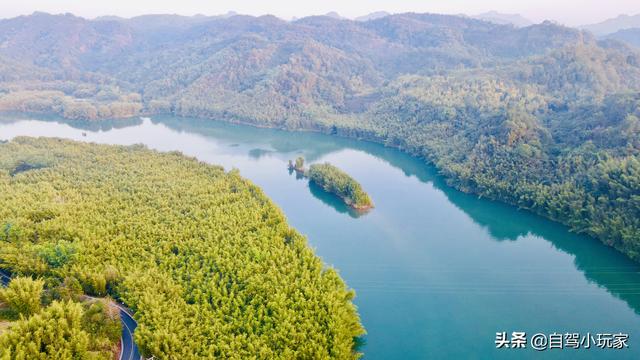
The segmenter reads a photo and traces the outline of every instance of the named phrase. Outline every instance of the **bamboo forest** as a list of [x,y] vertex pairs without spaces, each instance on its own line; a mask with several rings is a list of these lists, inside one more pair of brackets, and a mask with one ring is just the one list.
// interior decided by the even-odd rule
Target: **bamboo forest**
[[7,1],[0,8],[0,360],[198,360],[202,359],[365,360],[486,359],[601,360],[640,359],[640,1],[523,0],[519,1],[305,1],[152,1]]
[[[78,283],[84,294],[96,297],[112,297],[127,303],[135,312],[139,324],[135,338],[143,353],[174,359],[191,359],[213,357],[236,358],[357,358],[356,339],[364,333],[352,301],[354,294],[333,269],[325,267],[309,248],[304,237],[288,225],[282,213],[257,187],[234,172],[226,172],[220,167],[207,165],[177,153],[160,154],[139,146],[123,147],[92,145],[52,139],[19,138],[0,146],[0,216],[2,223],[0,262],[4,269],[36,282],[32,287],[42,288],[45,283],[53,290],[68,283]],[[56,350],[48,354],[63,359],[83,358],[93,338],[93,333],[82,328],[82,307],[71,300],[53,302],[42,310],[38,304],[24,304],[21,320],[0,336],[0,344],[13,344],[20,338],[21,344],[8,346],[1,355],[7,358],[30,358],[25,349],[42,346],[47,341],[23,336],[39,326],[50,331],[65,331],[66,344],[51,343]],[[69,329],[46,326],[46,322],[60,323],[63,318]],[[46,338],[60,338],[61,333],[42,334]],[[5,292],[19,286],[16,278]]]

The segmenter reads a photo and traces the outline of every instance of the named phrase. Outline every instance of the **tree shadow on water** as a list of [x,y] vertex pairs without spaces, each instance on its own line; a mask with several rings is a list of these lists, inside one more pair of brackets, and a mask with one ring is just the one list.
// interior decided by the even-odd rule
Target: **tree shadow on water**
[[[230,143],[252,144],[255,150],[249,156],[259,157],[267,155],[262,149],[268,148],[277,153],[302,153],[310,162],[329,153],[344,149],[358,150],[375,157],[402,171],[405,176],[417,178],[420,182],[433,184],[434,188],[442,192],[452,204],[466,214],[478,225],[485,228],[494,241],[517,241],[526,236],[536,236],[548,242],[555,248],[571,256],[577,270],[581,271],[587,280],[604,289],[613,296],[626,302],[640,316],[640,266],[620,253],[590,237],[572,233],[564,226],[523,210],[507,205],[460,192],[450,187],[434,167],[426,164],[425,160],[416,158],[396,150],[378,144],[313,133],[293,133],[284,131],[252,128],[206,120],[199,120],[169,117],[157,119],[151,121],[162,123],[171,128],[221,138]],[[337,196],[326,192],[315,184],[309,184],[309,190],[314,197],[341,214],[347,214],[354,219],[366,214],[350,208]],[[85,124],[75,121],[48,120],[66,123],[77,128],[106,131],[110,129],[140,124],[142,120],[138,118],[123,121],[103,122]]]
[[320,187],[313,182],[309,182],[309,188],[310,192],[315,198],[319,200],[326,205],[332,208],[339,213],[346,214],[355,219],[364,216],[369,212],[363,211],[359,211],[345,204],[343,200],[336,195],[325,191]]

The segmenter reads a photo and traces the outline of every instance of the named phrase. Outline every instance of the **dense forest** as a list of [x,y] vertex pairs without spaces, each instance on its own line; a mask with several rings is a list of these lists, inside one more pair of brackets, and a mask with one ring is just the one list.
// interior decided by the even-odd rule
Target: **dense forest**
[[100,339],[112,339],[113,327],[99,325],[107,308],[95,302],[82,302],[81,298],[111,296],[131,307],[139,324],[134,335],[143,355],[166,359],[237,358],[285,359],[354,359],[360,356],[356,348],[364,332],[353,302],[354,292],[348,289],[335,270],[324,265],[307,244],[306,239],[288,225],[282,212],[254,185],[239,176],[237,171],[226,172],[220,167],[205,164],[177,153],[158,153],[139,146],[123,147],[85,144],[55,139],[18,138],[0,145],[0,267],[17,276],[1,294],[2,302],[20,317],[0,334],[0,358],[59,359],[94,358],[86,352],[104,345]]
[[590,33],[547,22],[519,28],[456,16],[410,13],[382,16],[364,22],[321,16],[309,17],[289,22],[272,16],[190,17],[154,15],[125,19],[111,17],[88,20],[73,16],[38,13],[0,21],[0,110],[28,112],[54,112],[69,118],[98,118],[161,113],[201,117],[290,129],[306,129],[376,141],[407,151],[435,164],[455,188],[520,206],[598,238],[640,262],[640,179],[638,166],[640,147],[640,50],[628,43],[609,39],[599,39]]
[[363,190],[361,185],[356,180],[340,169],[328,163],[322,164],[314,164],[310,166],[307,175],[310,180],[326,191],[334,194],[341,198],[347,205],[359,210],[365,210],[373,207],[373,203],[367,193]]
[[[118,355],[121,328],[118,308],[112,305],[112,301],[105,299],[83,298],[80,284],[75,278],[69,277],[62,280],[51,277],[46,279],[46,289],[44,280],[40,279],[35,280],[29,277],[18,277],[11,280],[7,288],[0,289],[0,359],[46,359],[96,359],[110,360]],[[42,248],[49,253],[42,256],[49,260],[53,253]],[[62,257],[56,254],[57,259]]]

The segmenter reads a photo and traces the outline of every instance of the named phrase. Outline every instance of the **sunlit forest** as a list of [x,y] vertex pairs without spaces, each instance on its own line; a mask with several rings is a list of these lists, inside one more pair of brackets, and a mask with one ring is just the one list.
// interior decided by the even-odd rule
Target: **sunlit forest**
[[[547,21],[519,26],[464,16],[412,13],[385,14],[365,19],[348,19],[337,16],[310,16],[289,21],[272,16],[213,16],[147,15],[130,18],[109,16],[87,19],[72,14],[56,15],[38,12],[0,21],[0,113],[52,115],[97,130],[103,123],[126,124],[127,120],[164,115],[296,131],[309,131],[381,144],[403,151],[435,167],[448,186],[475,196],[503,202],[553,220],[582,235],[580,245],[594,238],[640,263],[640,52],[634,28],[604,35]],[[354,303],[355,294],[332,267],[325,265],[262,190],[243,178],[238,171],[204,163],[175,152],[162,154],[139,146],[120,147],[21,137],[0,144],[0,267],[14,278],[0,293],[0,359],[110,359],[118,350],[119,321],[112,304],[119,301],[132,309],[139,324],[134,339],[144,355],[164,359],[359,359],[365,331]],[[288,166],[314,183],[311,193],[331,192],[353,208],[369,209],[374,203],[358,182],[340,168],[319,162],[306,169],[302,156]]]
[[406,151],[436,165],[456,189],[516,205],[568,225],[572,230],[592,236],[640,261],[640,220],[638,160],[640,149],[640,50],[631,43],[548,22],[520,27],[458,16],[408,13],[383,16],[360,21],[314,15],[290,22],[271,16],[205,16],[149,15],[128,19],[111,17],[88,20],[74,15],[37,14],[0,21],[0,33],[6,44],[0,51],[0,110],[57,114],[68,119],[103,119],[155,114],[191,116],[293,130],[310,130],[380,142]]
[[288,225],[283,214],[257,187],[241,177],[235,169],[226,173],[222,167],[208,165],[174,152],[163,154],[138,146],[123,147],[87,144],[55,139],[18,138],[0,145],[0,267],[10,272],[15,278],[0,295],[8,314],[13,312],[15,321],[0,332],[0,358],[42,359],[47,358],[71,359],[90,358],[87,354],[112,342],[120,327],[101,326],[100,319],[108,316],[109,306],[86,301],[86,296],[115,298],[132,308],[139,325],[135,332],[135,340],[144,355],[167,359],[234,358],[293,359],[358,358],[357,344],[364,331],[352,301],[355,295],[332,268],[327,268],[308,246],[305,238]]
[[12,279],[7,288],[0,290],[0,359],[99,359],[110,360],[119,354],[119,344],[121,329],[119,313],[110,300],[84,297],[79,281],[72,277],[66,277],[63,281],[53,278],[46,278],[47,289],[43,278],[35,280],[30,277],[17,277]]

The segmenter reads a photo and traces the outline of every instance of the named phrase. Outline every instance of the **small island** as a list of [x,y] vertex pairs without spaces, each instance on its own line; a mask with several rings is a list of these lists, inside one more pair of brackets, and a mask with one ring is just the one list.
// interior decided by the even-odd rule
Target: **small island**
[[304,170],[304,158],[298,157],[295,162],[289,161],[289,166],[290,170],[295,170],[297,174],[302,174],[325,191],[336,195],[342,199],[348,206],[360,211],[365,211],[374,207],[373,203],[368,194],[364,191],[359,183],[349,175],[335,166],[328,163],[311,165],[308,170]]
[[295,160],[295,164],[292,160],[289,160],[288,168],[291,171],[295,170],[296,172],[304,174],[305,171],[304,166],[304,158],[300,157],[299,157]]

